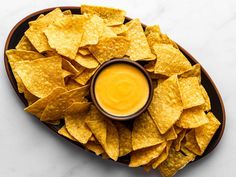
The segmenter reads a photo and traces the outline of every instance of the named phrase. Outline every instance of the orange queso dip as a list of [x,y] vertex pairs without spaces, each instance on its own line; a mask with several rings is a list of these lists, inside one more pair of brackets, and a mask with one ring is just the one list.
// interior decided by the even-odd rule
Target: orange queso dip
[[96,79],[95,84],[95,96],[98,103],[103,110],[112,115],[119,116],[127,116],[132,114],[140,110],[146,103],[148,99],[149,95],[149,86],[148,81],[144,74],[136,67],[126,63],[116,63],[108,66],[103,69],[99,74]]

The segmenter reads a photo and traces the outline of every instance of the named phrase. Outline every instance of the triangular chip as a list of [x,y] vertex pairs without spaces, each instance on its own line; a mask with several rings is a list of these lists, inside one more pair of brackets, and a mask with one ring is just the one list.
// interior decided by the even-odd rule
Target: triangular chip
[[62,61],[62,69],[69,71],[69,72],[75,74],[73,75],[77,75],[81,73],[82,73],[83,70],[81,66],[81,69],[77,69],[71,62],[72,62],[74,61],[69,62],[71,61],[69,61],[63,58]]
[[179,118],[182,112],[183,108],[183,107],[179,90],[178,81],[177,76],[175,75],[161,82],[159,80],[157,88],[154,91],[154,95],[151,103],[148,109],[149,112],[160,132],[163,134],[168,131]]
[[99,63],[92,55],[86,55],[86,56],[79,54],[77,54],[75,60],[77,63],[84,67],[89,69],[93,69],[97,67],[98,67]]
[[173,126],[164,134],[162,135],[165,137],[166,141],[168,141],[175,140],[177,137],[177,135],[175,131],[175,129]]
[[24,96],[28,103],[28,105],[30,105],[37,101],[39,98],[30,93],[24,86],[23,90]]
[[211,110],[211,106],[210,97],[209,97],[207,92],[203,86],[201,84],[200,87],[202,92],[203,98],[204,96],[205,103],[202,105],[201,106],[204,111],[210,111]]
[[159,144],[165,141],[165,138],[161,135],[154,122],[147,112],[144,112],[140,117],[136,118],[133,125],[132,138],[132,144],[133,150],[136,150],[152,146],[158,144]]
[[104,150],[101,145],[91,141],[88,142],[84,145],[86,149],[87,149],[93,152],[97,155],[102,155],[100,154],[104,153]]
[[44,28],[44,32],[48,39],[48,42],[51,48],[56,49],[56,50],[59,54],[67,57],[73,59],[76,57],[76,54],[80,45],[83,33],[83,25],[85,21],[86,21],[84,16],[76,15],[72,16],[65,16],[56,21],[45,29]]
[[129,165],[129,167],[136,167],[147,164],[148,163],[152,160],[156,158],[162,153],[165,148],[167,143],[165,142],[163,142],[163,143],[146,148],[135,151],[131,153],[131,159]]
[[154,50],[157,57],[157,61],[154,69],[154,73],[159,74],[161,74],[167,76],[171,76],[175,74],[179,74],[183,73],[192,68],[191,64],[183,54],[179,50],[175,48],[170,45],[162,44],[155,44],[153,47]]
[[123,33],[127,31],[128,28],[126,28],[128,27],[123,24],[120,25],[112,26],[111,25],[111,29],[112,29],[114,33],[118,35]]
[[152,54],[149,46],[145,35],[140,21],[139,19],[135,19],[125,24],[128,29],[125,33],[124,33],[128,40],[129,38],[130,42],[130,47],[126,54],[127,55],[131,58],[130,59],[135,61],[140,60],[152,60],[156,58],[154,54]]
[[181,115],[179,119],[176,123],[177,126],[183,128],[187,129],[191,128],[195,128],[205,124],[208,123],[208,119],[205,113],[201,107],[192,107],[194,108],[185,109]]
[[70,78],[71,79],[68,79],[66,83],[66,87],[68,91],[71,90],[81,87],[82,87],[82,85],[77,83],[77,82]]
[[110,59],[115,58],[120,58],[124,56],[127,52],[129,48],[130,44],[129,40],[124,37],[120,36],[118,37],[105,37],[100,40],[97,45],[90,46],[89,49],[90,51],[100,63],[102,63]]
[[180,151],[181,145],[181,143],[184,138],[186,133],[186,129],[184,129],[178,134],[178,138],[173,142],[173,145],[176,151]]
[[191,77],[198,77],[199,81],[200,84],[201,82],[201,68],[200,64],[196,64],[194,65],[193,65],[191,69],[181,74],[180,77],[184,78]]
[[56,9],[48,13],[47,15],[43,16],[35,21],[30,22],[30,27],[25,33],[26,36],[32,44],[40,53],[46,51],[51,50],[51,48],[48,43],[48,39],[47,38],[43,32],[48,26],[57,20],[60,20],[63,16],[63,14],[59,8],[56,8]]
[[65,125],[61,127],[58,131],[59,134],[63,136],[68,138],[69,139],[73,141],[77,141],[76,140],[73,136],[71,136],[67,130]]
[[24,34],[21,39],[15,48],[18,50],[32,51],[36,51],[36,50],[28,39]]
[[90,115],[88,112],[89,107],[91,103],[85,102],[75,102],[66,110],[65,121],[66,128],[71,135],[78,141],[83,144],[86,144],[92,135],[92,133],[85,123],[85,119]]
[[75,102],[82,102],[86,100],[84,97],[88,94],[88,86],[84,86],[76,89],[65,92],[59,95],[49,102],[43,113],[41,117],[41,121],[54,120],[61,119],[64,115],[67,109]]
[[104,7],[99,6],[81,5],[81,13],[84,14],[89,14],[93,15],[95,14],[99,16],[103,19],[106,24],[106,25],[110,26],[123,24],[123,23],[125,19],[125,11],[119,9]]
[[200,149],[196,140],[195,131],[195,129],[191,129],[185,136],[186,141],[184,145],[187,149],[195,154],[200,155],[201,155],[201,149]]
[[48,103],[60,94],[67,91],[65,90],[67,89],[60,87],[56,88],[49,94],[49,95],[45,97],[40,99],[31,105],[25,108],[24,110],[34,115],[39,118],[41,118],[41,116]]
[[73,79],[76,81],[76,82],[82,85],[88,84],[87,83],[91,77],[92,77],[96,70],[97,69],[85,69],[80,75]]
[[201,105],[205,103],[205,100],[202,93],[198,79],[198,77],[189,77],[187,78],[180,78],[179,81],[180,91],[182,99],[184,109],[190,108]]
[[23,83],[29,92],[30,92],[34,95],[40,98],[45,97],[56,87],[64,87],[64,80],[62,76],[61,62],[61,58],[59,57],[49,57],[47,58],[43,58],[37,59],[30,61],[22,61],[15,63],[15,70],[21,79]]

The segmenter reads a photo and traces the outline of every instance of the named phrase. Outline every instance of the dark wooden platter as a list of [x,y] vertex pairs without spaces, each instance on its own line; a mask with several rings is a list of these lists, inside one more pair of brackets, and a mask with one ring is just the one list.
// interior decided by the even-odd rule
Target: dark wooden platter
[[[221,125],[212,139],[206,150],[202,156],[198,156],[195,161],[200,159],[204,157],[212,151],[214,150],[217,145],[220,141],[224,131],[226,119],[225,111],[223,101],[219,92],[216,86],[211,78],[202,66],[201,69],[202,84],[205,88],[210,98],[212,104],[212,108],[211,110],[221,123]],[[8,62],[8,59],[5,52],[10,49],[14,49],[26,30],[29,28],[28,22],[36,19],[41,14],[46,14],[56,8],[55,6],[54,8],[50,8],[41,10],[33,13],[29,15],[16,24],[9,34],[7,40],[5,44],[4,55],[4,59],[5,67],[9,80],[15,91],[18,96],[24,104],[27,107],[27,102],[23,94],[18,92],[17,85],[10,66]],[[42,122],[41,122],[57,134],[62,137],[66,140],[82,148],[84,147],[80,143],[72,141],[65,137],[57,133],[58,129],[63,125],[56,126]],[[178,45],[181,52],[185,55],[192,65],[198,63],[199,63],[195,58],[188,53],[185,49]],[[71,10],[73,14],[80,14],[80,7],[65,6],[63,7],[58,7],[62,10]],[[118,162],[125,164],[129,164],[129,156],[125,156],[118,159]],[[127,22],[131,20],[131,18],[126,17],[125,21]],[[147,25],[143,25],[144,29]]]

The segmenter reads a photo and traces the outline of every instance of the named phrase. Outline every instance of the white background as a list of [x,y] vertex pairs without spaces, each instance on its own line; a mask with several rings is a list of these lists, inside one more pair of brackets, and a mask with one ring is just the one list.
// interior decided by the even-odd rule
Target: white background
[[123,9],[127,11],[127,16],[134,18],[140,18],[142,22],[149,25],[160,24],[162,30],[186,49],[197,59],[208,72],[215,82],[222,95],[226,108],[227,122],[225,132],[222,140],[215,150],[205,158],[188,166],[175,176],[189,176],[193,177],[218,176],[235,177],[236,156],[236,88],[236,0],[230,0],[132,0],[95,0],[97,1],[64,0],[1,0],[0,11],[0,50],[1,54],[0,75],[0,177],[112,177],[148,177],[159,176],[159,174],[155,171],[147,175],[141,168],[135,169],[129,168],[112,161],[104,160],[84,151],[61,138],[57,136],[38,121],[28,114],[23,111],[24,106],[16,95],[8,80],[5,70],[3,60],[3,49],[8,34],[11,29],[19,20],[33,12],[48,7],[71,5],[78,6],[83,3],[104,5]]

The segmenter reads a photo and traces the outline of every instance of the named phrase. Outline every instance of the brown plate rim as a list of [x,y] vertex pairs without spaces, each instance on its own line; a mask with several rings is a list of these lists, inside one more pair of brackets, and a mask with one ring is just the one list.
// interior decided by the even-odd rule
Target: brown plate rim
[[[27,103],[23,95],[24,94],[19,93],[15,81],[12,71],[8,62],[8,59],[6,55],[6,50],[10,49],[9,48],[10,41],[16,29],[28,19],[35,16],[40,14],[49,12],[56,8],[60,8],[62,10],[76,10],[80,11],[80,7],[78,6],[59,6],[57,7],[52,7],[43,9],[32,13],[25,17],[21,20],[13,27],[8,36],[5,44],[4,51],[4,63],[8,78],[9,78],[10,82],[19,98],[21,99],[25,106],[27,106]],[[213,87],[219,99],[222,111],[222,115],[221,130],[219,136],[218,136],[216,141],[209,151],[206,154],[202,154],[204,155],[197,158],[196,158],[194,162],[207,156],[209,153],[213,151],[220,141],[223,135],[225,127],[226,121],[226,115],[224,106],[222,98],[215,84],[209,75],[203,67],[201,65],[201,70],[208,79]],[[62,137],[66,140],[80,147],[85,150],[85,148],[79,143],[71,140],[59,134],[55,126],[45,123],[46,122],[41,122],[58,135]],[[184,48],[177,44],[180,50],[187,58],[192,60],[195,63],[200,63],[187,51]],[[119,162],[122,164],[126,164],[130,163],[125,159],[121,158],[119,158],[117,162]],[[131,18],[127,17],[126,18],[127,21],[133,20]],[[144,28],[146,25],[142,24]]]

